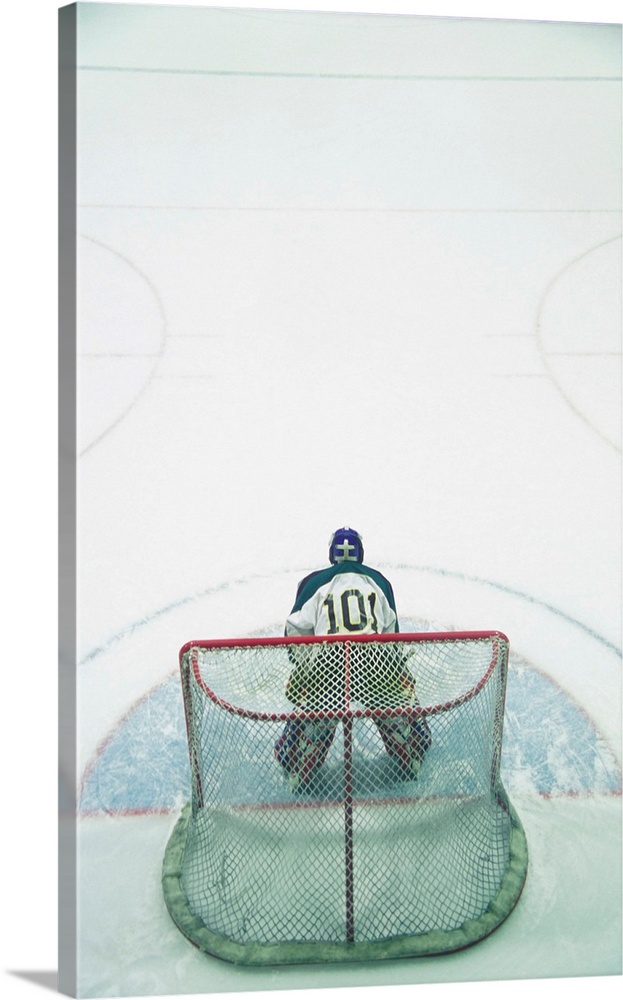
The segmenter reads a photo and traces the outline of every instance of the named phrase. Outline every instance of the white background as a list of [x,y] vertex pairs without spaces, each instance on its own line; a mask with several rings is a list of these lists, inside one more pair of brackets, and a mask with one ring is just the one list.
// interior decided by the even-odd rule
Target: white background
[[[8,226],[4,227],[5,289],[2,411],[5,446],[3,502],[4,539],[10,553],[5,565],[5,631],[9,638],[3,667],[9,684],[4,701],[3,752],[4,796],[3,995],[10,997],[35,996],[50,986],[56,963],[56,432],[56,36],[58,3],[33,0],[3,10],[3,189],[8,211]],[[622,20],[618,4],[606,2],[469,3],[336,3],[313,5],[310,9],[391,13],[616,22]],[[445,987],[419,987],[427,996],[468,991],[471,995],[493,995],[493,990],[522,993],[531,986],[526,982]],[[568,993],[575,985],[598,996],[611,996],[621,984],[601,979],[580,983],[565,981],[537,984],[537,988]],[[270,3],[266,7],[290,10],[310,8],[296,3]],[[259,5],[222,2],[215,7],[253,7]],[[409,987],[394,987],[391,993],[406,993]]]

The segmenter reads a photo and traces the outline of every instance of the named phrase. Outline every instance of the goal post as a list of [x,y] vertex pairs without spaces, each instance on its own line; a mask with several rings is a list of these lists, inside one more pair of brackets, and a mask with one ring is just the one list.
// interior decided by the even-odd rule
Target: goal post
[[509,643],[501,631],[200,640],[184,644],[179,657],[188,742],[192,794],[165,847],[162,879],[166,905],[179,930],[201,950],[233,962],[252,965],[361,960],[440,954],[468,947],[494,931],[510,913],[522,892],[529,854],[522,824],[503,787],[500,771]]

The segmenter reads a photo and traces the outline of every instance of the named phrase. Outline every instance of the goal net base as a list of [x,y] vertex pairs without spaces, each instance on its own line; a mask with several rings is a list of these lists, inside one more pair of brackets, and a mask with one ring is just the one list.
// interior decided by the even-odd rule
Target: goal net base
[[[418,933],[396,934],[374,940],[350,941],[317,938],[307,941],[285,940],[274,942],[252,940],[253,930],[248,928],[249,940],[243,941],[216,932],[191,910],[183,885],[182,875],[191,819],[191,808],[188,802],[174,829],[166,848],[162,879],[165,900],[169,913],[183,935],[201,951],[232,963],[253,966],[382,960],[447,954],[468,948],[491,934],[509,916],[521,894],[527,873],[528,855],[526,837],[520,820],[513,807],[509,805],[509,859],[498,892],[480,916],[466,919],[461,925],[451,929],[435,928]],[[286,888],[273,884],[269,905],[277,910],[286,911]],[[246,846],[257,857],[257,837],[252,829],[245,832],[249,840]],[[339,924],[341,915],[334,905],[332,914],[322,916],[326,925]],[[244,838],[238,838],[239,849],[245,850]],[[378,842],[378,853],[382,855],[385,844]],[[336,887],[336,896],[340,895],[339,883]],[[289,918],[284,912],[284,923]]]

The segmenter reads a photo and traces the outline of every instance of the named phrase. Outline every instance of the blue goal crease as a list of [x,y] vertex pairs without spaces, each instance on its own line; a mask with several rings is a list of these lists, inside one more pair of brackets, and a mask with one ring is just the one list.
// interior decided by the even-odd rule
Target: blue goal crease
[[[531,667],[521,665],[508,676],[501,773],[506,792],[532,792],[543,795],[620,792],[621,778],[616,758],[587,716],[550,680]],[[88,769],[79,805],[81,813],[171,810],[190,797],[190,777],[185,719],[178,676],[174,675],[143,698],[115,732]],[[246,726],[245,745],[235,762],[231,796],[234,803],[257,801],[257,784],[262,781],[262,798],[278,803],[292,798],[278,766],[266,767],[267,754],[272,761],[272,742],[263,736],[263,727]],[[379,745],[379,762],[360,767],[361,794],[387,792],[398,795],[406,793]],[[226,763],[227,743],[216,724],[213,729],[208,753]],[[454,751],[458,758],[468,759],[478,752],[467,730]],[[315,791],[321,797],[329,792],[330,772]],[[418,792],[425,792],[426,772],[422,772]],[[434,766],[434,748],[429,752]]]

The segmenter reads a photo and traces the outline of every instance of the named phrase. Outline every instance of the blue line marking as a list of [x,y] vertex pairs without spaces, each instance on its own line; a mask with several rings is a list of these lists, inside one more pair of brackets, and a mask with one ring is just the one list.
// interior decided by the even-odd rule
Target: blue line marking
[[[80,661],[80,665],[86,664],[107,652],[125,638],[161,618],[183,607],[238,586],[243,586],[262,580],[270,581],[284,574],[303,574],[309,572],[309,567],[298,569],[281,570],[273,574],[255,574],[244,578],[226,581],[190,595],[185,596],[159,608],[150,614],[128,625],[88,652]],[[619,656],[623,655],[621,648],[588,626],[557,608],[529,594],[492,580],[437,567],[402,564],[379,564],[379,568],[422,572],[486,586],[496,589],[527,602],[541,607],[576,627]]]
[[392,564],[391,569],[406,570],[429,573],[435,575],[452,578],[489,587],[503,592],[527,602],[541,607],[575,627],[579,629],[620,657],[622,653],[621,647],[612,642],[590,627],[550,604],[528,593],[488,579],[442,568],[401,564]]

